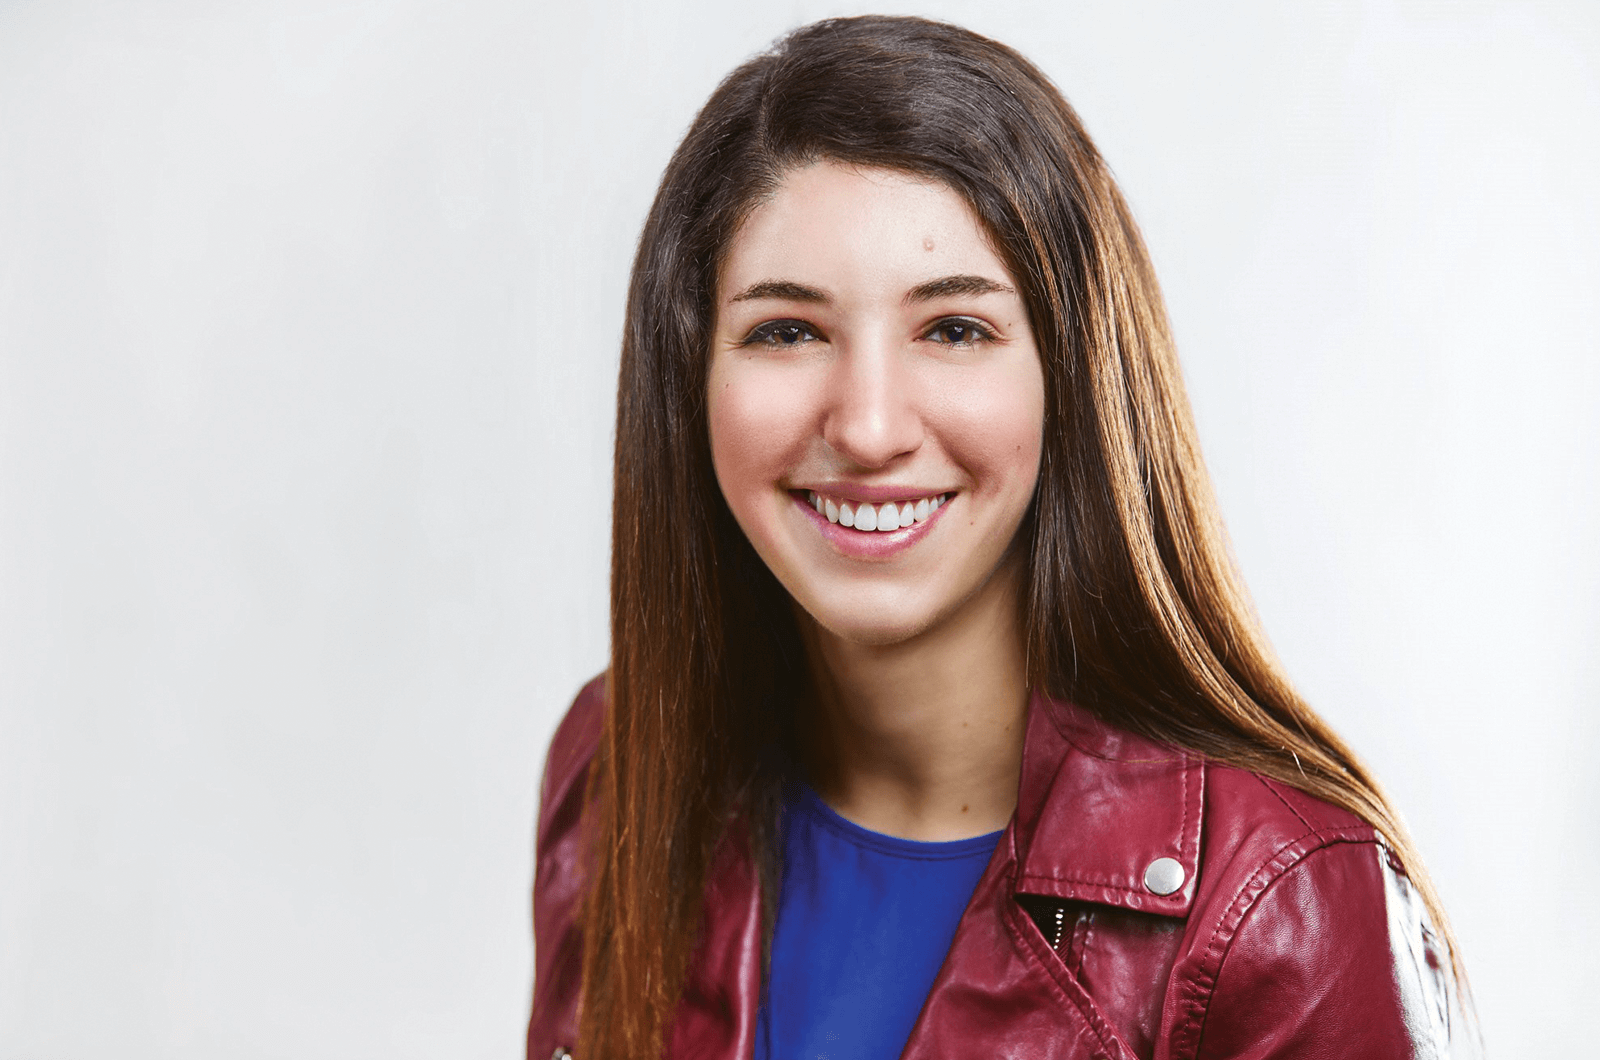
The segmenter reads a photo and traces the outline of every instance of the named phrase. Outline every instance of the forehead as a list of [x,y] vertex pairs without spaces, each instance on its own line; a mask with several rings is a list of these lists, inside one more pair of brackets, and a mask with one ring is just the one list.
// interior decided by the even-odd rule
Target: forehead
[[776,190],[753,209],[731,241],[721,269],[719,301],[755,282],[777,279],[792,280],[843,294],[877,292],[898,295],[931,277],[958,274],[982,275],[1009,284],[1010,277],[977,217],[963,197],[943,183],[901,171],[859,167],[824,161],[790,171]]

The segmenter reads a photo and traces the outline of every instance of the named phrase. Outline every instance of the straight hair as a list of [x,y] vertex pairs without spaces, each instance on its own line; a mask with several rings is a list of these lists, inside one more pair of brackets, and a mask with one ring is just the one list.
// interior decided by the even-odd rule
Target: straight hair
[[1355,814],[1376,828],[1418,888],[1463,980],[1452,933],[1425,869],[1389,800],[1358,757],[1296,693],[1268,644],[1232,563],[1201,456],[1157,281],[1132,215],[1078,117],[1046,76],[1011,48],[955,26],[913,18],[875,16],[824,21],[801,28],[727,76],[701,110],[669,163],[640,238],[628,295],[618,390],[611,583],[611,655],[602,737],[590,777],[594,864],[583,914],[584,954],[578,1057],[631,1060],[659,1058],[700,925],[703,892],[714,861],[729,845],[758,866],[770,933],[776,886],[776,815],[809,677],[787,595],[737,527],[713,475],[706,412],[708,359],[720,263],[742,220],[796,168],[823,160],[906,172],[946,184],[969,203],[1021,290],[1042,364],[1047,397],[1037,493],[1018,533],[1027,564],[1020,607],[1030,685],[1127,729],[1284,782]]

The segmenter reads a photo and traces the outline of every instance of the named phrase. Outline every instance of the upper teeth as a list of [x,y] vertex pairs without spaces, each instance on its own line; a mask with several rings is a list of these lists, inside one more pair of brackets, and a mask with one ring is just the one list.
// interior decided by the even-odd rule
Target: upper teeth
[[924,521],[945,502],[945,495],[941,494],[923,498],[886,502],[879,505],[838,500],[822,496],[814,491],[808,491],[809,500],[814,509],[825,516],[830,522],[864,531],[891,531]]

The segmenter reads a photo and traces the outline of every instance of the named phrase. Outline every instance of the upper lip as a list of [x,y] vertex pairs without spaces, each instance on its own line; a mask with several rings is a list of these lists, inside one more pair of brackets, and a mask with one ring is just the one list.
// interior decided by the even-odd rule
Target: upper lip
[[845,482],[808,483],[794,488],[810,491],[831,499],[842,501],[877,503],[912,500],[935,497],[953,491],[940,487],[926,487],[914,485],[869,485]]

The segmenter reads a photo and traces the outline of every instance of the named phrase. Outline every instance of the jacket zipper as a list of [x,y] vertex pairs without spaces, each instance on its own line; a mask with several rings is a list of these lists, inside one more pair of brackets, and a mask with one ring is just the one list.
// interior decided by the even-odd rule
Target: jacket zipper
[[1057,904],[1053,910],[1053,926],[1049,940],[1051,948],[1060,955],[1061,952],[1061,944],[1064,932],[1066,910],[1065,906]]

